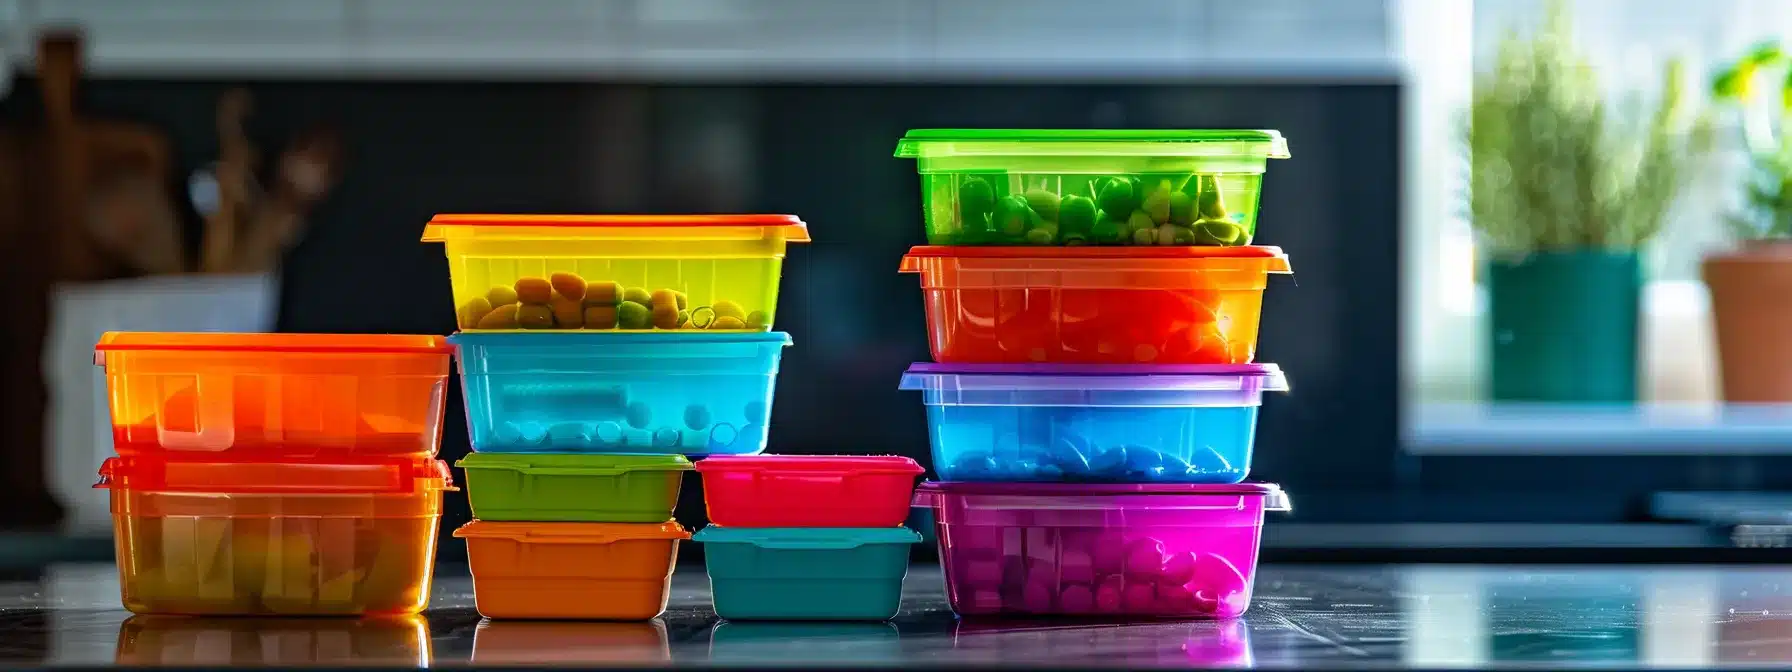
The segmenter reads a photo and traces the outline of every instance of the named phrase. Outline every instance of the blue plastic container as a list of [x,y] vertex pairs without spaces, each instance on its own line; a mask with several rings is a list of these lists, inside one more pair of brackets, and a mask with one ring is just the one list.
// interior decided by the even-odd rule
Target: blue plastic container
[[899,608],[903,580],[907,573],[910,545],[921,541],[921,535],[906,528],[725,528],[709,525],[692,539],[705,544],[704,552],[716,613],[727,620],[783,620],[806,621],[842,620],[881,621],[893,617]]
[[781,350],[792,342],[786,333],[509,333],[459,333],[447,339],[457,350],[473,450],[487,452],[599,452],[641,454],[732,455],[756,454],[764,450]]
[[1258,410],[1263,392],[1288,390],[1286,379],[1274,364],[1210,365],[980,365],[917,363],[902,378],[901,389],[922,391],[929,417],[934,469],[942,481],[964,481],[1124,483],[1238,483],[1249,474]]

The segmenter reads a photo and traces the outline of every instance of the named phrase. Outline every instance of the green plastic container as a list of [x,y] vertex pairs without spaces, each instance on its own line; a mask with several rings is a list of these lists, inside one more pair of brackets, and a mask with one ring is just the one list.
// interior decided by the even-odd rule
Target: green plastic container
[[716,612],[722,619],[817,621],[840,620],[881,621],[893,617],[899,608],[903,580],[907,573],[910,545],[921,542],[921,535],[906,528],[724,528],[711,525],[696,534],[692,540],[705,544],[704,553]]
[[474,517],[479,520],[521,522],[578,522],[661,523],[671,520],[683,476],[693,465],[683,455],[550,454],[530,453],[472,453],[455,463],[465,471],[465,487]]
[[1255,235],[1262,178],[1268,159],[1290,157],[1285,139],[1274,130],[1107,130],[921,129],[909,131],[896,147],[896,157],[917,159],[928,243],[936,245],[1248,245]]

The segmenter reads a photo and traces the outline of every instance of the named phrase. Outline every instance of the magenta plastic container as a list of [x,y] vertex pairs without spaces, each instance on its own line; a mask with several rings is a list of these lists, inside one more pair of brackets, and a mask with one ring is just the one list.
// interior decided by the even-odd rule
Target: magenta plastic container
[[933,510],[949,605],[958,615],[1055,615],[1184,618],[1233,618],[1247,611],[1251,597],[1264,512],[1290,510],[1288,497],[1274,484],[1081,484],[928,482],[916,488],[915,503]]

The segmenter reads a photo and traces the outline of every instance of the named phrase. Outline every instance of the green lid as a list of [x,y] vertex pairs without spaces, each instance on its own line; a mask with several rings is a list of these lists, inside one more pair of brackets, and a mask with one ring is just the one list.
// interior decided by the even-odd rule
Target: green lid
[[690,471],[693,465],[685,456],[677,454],[614,454],[600,453],[578,454],[556,453],[501,453],[473,452],[456,462],[454,466],[466,469],[498,469],[531,473],[551,473],[563,475],[615,475],[636,471]]
[[1019,154],[1023,155],[1064,154],[1087,155],[1223,156],[1288,159],[1290,155],[1284,138],[1276,130],[1114,130],[1036,129],[915,129],[907,132],[894,153],[897,158],[926,158],[983,154],[990,155]]
[[693,541],[707,543],[747,543],[762,548],[785,550],[845,550],[869,544],[909,544],[921,542],[921,535],[905,527],[872,528],[727,528],[711,525],[701,530],[693,537]]

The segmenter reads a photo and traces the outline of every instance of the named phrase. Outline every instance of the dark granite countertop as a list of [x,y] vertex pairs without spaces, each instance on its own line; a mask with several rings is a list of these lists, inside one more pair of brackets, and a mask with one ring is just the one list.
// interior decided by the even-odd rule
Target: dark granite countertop
[[109,564],[50,565],[40,577],[0,582],[0,662],[16,665],[51,664],[297,665],[316,662],[391,665],[539,664],[579,666],[639,663],[778,665],[804,664],[921,667],[952,665],[1088,665],[1301,668],[1334,667],[1724,667],[1792,664],[1792,568],[1706,566],[1640,567],[1339,566],[1269,566],[1260,575],[1257,601],[1242,621],[1079,624],[1061,621],[960,621],[945,607],[937,568],[918,564],[911,573],[903,610],[892,623],[840,624],[723,623],[713,617],[701,566],[680,566],[669,612],[650,623],[484,622],[472,608],[471,586],[463,567],[445,566],[439,573],[431,609],[419,618],[382,621],[133,617],[118,606],[117,579]]

